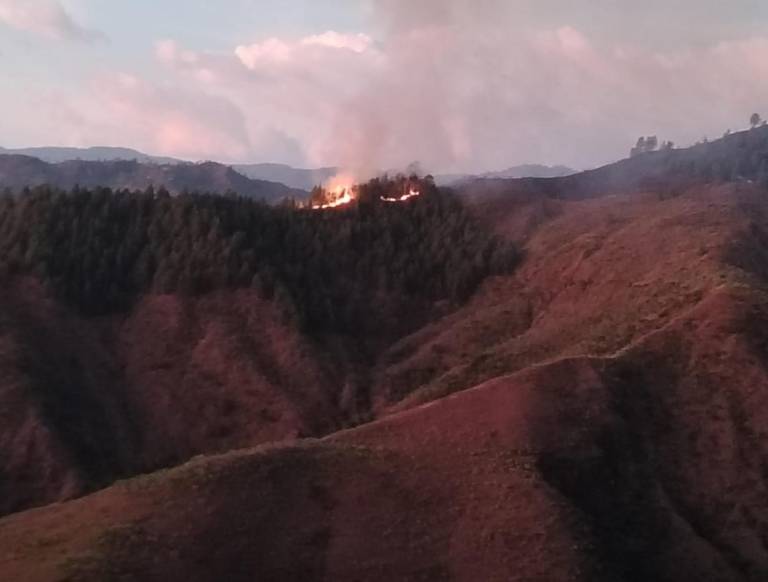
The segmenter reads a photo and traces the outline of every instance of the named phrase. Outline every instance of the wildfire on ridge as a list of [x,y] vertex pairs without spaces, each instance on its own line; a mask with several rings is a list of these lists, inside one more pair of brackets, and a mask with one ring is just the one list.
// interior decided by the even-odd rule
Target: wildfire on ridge
[[[313,192],[312,200],[308,205],[314,210],[324,210],[342,207],[354,202],[361,196],[361,187],[354,185],[355,181],[352,176],[342,174],[330,180],[325,186],[316,188]],[[402,189],[401,195],[381,195],[380,200],[386,203],[402,203],[421,195],[421,191],[413,183],[415,179],[401,183]]]
[[405,194],[399,197],[381,197],[381,200],[388,203],[392,203],[403,202],[420,195],[420,191],[411,188],[408,194]]
[[319,204],[313,204],[311,209],[316,210],[329,209],[339,207],[353,202],[356,198],[352,187],[340,187],[330,192],[330,198],[327,202]]
[[344,173],[340,173],[328,181],[324,186],[316,188],[313,192],[311,207],[314,210],[332,209],[352,203],[357,197],[356,189],[354,185],[356,182],[355,177],[350,174]]

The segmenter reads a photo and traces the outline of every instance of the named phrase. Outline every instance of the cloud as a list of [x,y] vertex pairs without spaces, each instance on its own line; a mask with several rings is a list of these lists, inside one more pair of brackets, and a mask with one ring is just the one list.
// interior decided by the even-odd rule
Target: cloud
[[185,91],[175,87],[154,84],[131,75],[118,74],[104,77],[94,84],[92,95],[98,102],[106,121],[110,119],[117,120],[120,126],[127,127],[135,134],[134,140],[140,140],[146,143],[151,151],[165,155],[178,155],[185,158],[200,159],[215,156],[221,159],[243,159],[250,151],[250,139],[245,129],[243,112],[227,100],[199,92]]
[[384,23],[381,40],[384,65],[352,100],[340,104],[320,158],[367,171],[403,166],[416,160],[434,171],[495,169],[522,162],[564,163],[578,167],[587,167],[623,157],[638,135],[655,134],[686,144],[745,120],[750,111],[758,107],[768,87],[766,38],[756,38],[685,48],[661,49],[597,40],[573,26],[535,27],[511,8],[525,4],[496,0],[468,3],[457,0],[425,0],[417,4],[404,0],[375,0],[375,20]]
[[168,155],[226,160],[281,161],[295,164],[342,165],[363,174],[405,166],[416,160],[431,172],[493,170],[526,162],[561,163],[575,167],[588,167],[623,157],[639,136],[655,134],[683,145],[745,124],[752,111],[758,111],[768,89],[768,38],[762,36],[677,46],[632,43],[594,34],[576,25],[545,26],[518,12],[525,2],[439,0],[373,0],[378,28],[369,34],[327,31],[300,38],[260,38],[220,51],[192,50],[170,39],[156,43],[155,58],[165,69],[162,76],[107,75],[68,99],[52,99],[49,107],[68,111],[51,128],[81,142],[123,144]]
[[175,156],[192,160],[214,159],[224,161],[239,161],[250,158],[253,150],[242,111],[227,100],[197,91],[190,91],[171,84],[154,83],[127,73],[109,73],[98,77],[77,92],[57,91],[35,96],[30,106],[35,108],[37,122],[47,126],[49,135],[55,136],[61,145],[114,145],[133,147],[152,154]]
[[[189,91],[203,90],[236,104],[245,114],[246,130],[253,140],[254,154],[271,161],[284,161],[296,164],[316,163],[318,145],[328,140],[329,120],[334,119],[340,105],[352,99],[377,73],[382,64],[382,56],[373,40],[365,34],[345,34],[330,31],[297,39],[270,39],[235,47],[230,54],[189,51],[170,39],[157,43],[155,52],[158,60],[178,75],[177,81],[187,86]],[[271,156],[268,146],[270,137],[277,138]]]
[[272,135],[284,136],[293,144],[300,143],[308,163],[345,166],[362,174],[405,166],[417,160],[430,171],[485,171],[525,162],[563,163],[584,168],[622,157],[639,135],[653,134],[685,144],[736,125],[758,106],[768,87],[768,39],[754,38],[665,51],[596,40],[573,26],[546,28],[516,25],[507,2],[485,0],[471,9],[463,2],[444,0],[427,9],[429,2],[414,5],[404,0],[382,0],[378,20],[387,24],[376,42],[370,36],[329,32],[300,39],[269,39],[236,47],[231,54],[187,51],[170,40],[157,45],[158,58],[194,90],[212,92],[236,104],[243,113],[246,132],[262,145]]
[[99,32],[85,28],[76,23],[58,0],[0,0],[0,22],[10,27],[20,30],[59,40],[72,40],[89,42],[103,39],[104,35]]
[[323,34],[310,36],[301,40],[301,45],[306,46],[318,46],[344,50],[349,50],[356,53],[364,53],[372,47],[373,41],[371,37],[365,34],[360,33],[356,34],[343,34],[333,31],[328,31]]
[[276,38],[271,38],[261,42],[236,47],[235,53],[244,66],[254,71],[263,65],[305,62],[316,62],[328,59],[338,60],[374,51],[373,40],[367,35],[361,33],[355,34],[344,34],[333,31],[328,31],[322,34],[314,35],[294,41],[287,41]]

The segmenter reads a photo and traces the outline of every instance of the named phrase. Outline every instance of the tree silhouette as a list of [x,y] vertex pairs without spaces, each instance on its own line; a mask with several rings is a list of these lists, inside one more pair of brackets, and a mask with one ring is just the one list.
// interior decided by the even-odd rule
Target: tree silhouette
[[634,157],[643,153],[646,151],[646,141],[645,137],[640,137],[637,142],[634,148],[632,148],[630,156]]
[[637,142],[636,146],[632,149],[630,154],[633,158],[638,155],[650,152],[656,151],[659,145],[658,138],[657,136],[650,136],[648,137],[640,137]]
[[757,127],[761,124],[762,120],[761,116],[757,113],[753,113],[750,119],[750,124],[753,129]]

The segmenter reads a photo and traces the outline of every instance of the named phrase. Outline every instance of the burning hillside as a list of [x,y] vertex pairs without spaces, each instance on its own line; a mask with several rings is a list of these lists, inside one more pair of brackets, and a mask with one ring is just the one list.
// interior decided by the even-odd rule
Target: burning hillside
[[314,192],[311,207],[314,210],[321,210],[335,208],[347,205],[355,201],[357,197],[354,186],[345,186],[331,190],[319,192],[320,196],[316,199]]
[[354,178],[346,175],[341,175],[331,180],[326,186],[318,186],[313,190],[309,205],[314,210],[323,210],[337,208],[349,205],[357,201],[377,201],[392,204],[405,202],[420,196],[434,186],[431,175],[423,179],[415,175],[379,178],[362,185],[355,184]]

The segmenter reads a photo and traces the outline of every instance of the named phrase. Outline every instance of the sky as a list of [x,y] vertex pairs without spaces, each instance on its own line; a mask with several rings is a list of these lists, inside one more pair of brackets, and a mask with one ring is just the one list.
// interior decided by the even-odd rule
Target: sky
[[338,165],[360,175],[405,167],[414,161],[430,172],[481,172],[527,163],[563,164],[582,170],[624,157],[640,135],[654,135],[682,146],[745,127],[752,112],[768,113],[768,2],[757,0],[273,0],[0,0],[0,145],[7,147],[108,145],[132,147],[151,154],[228,162],[281,162],[303,167]]

